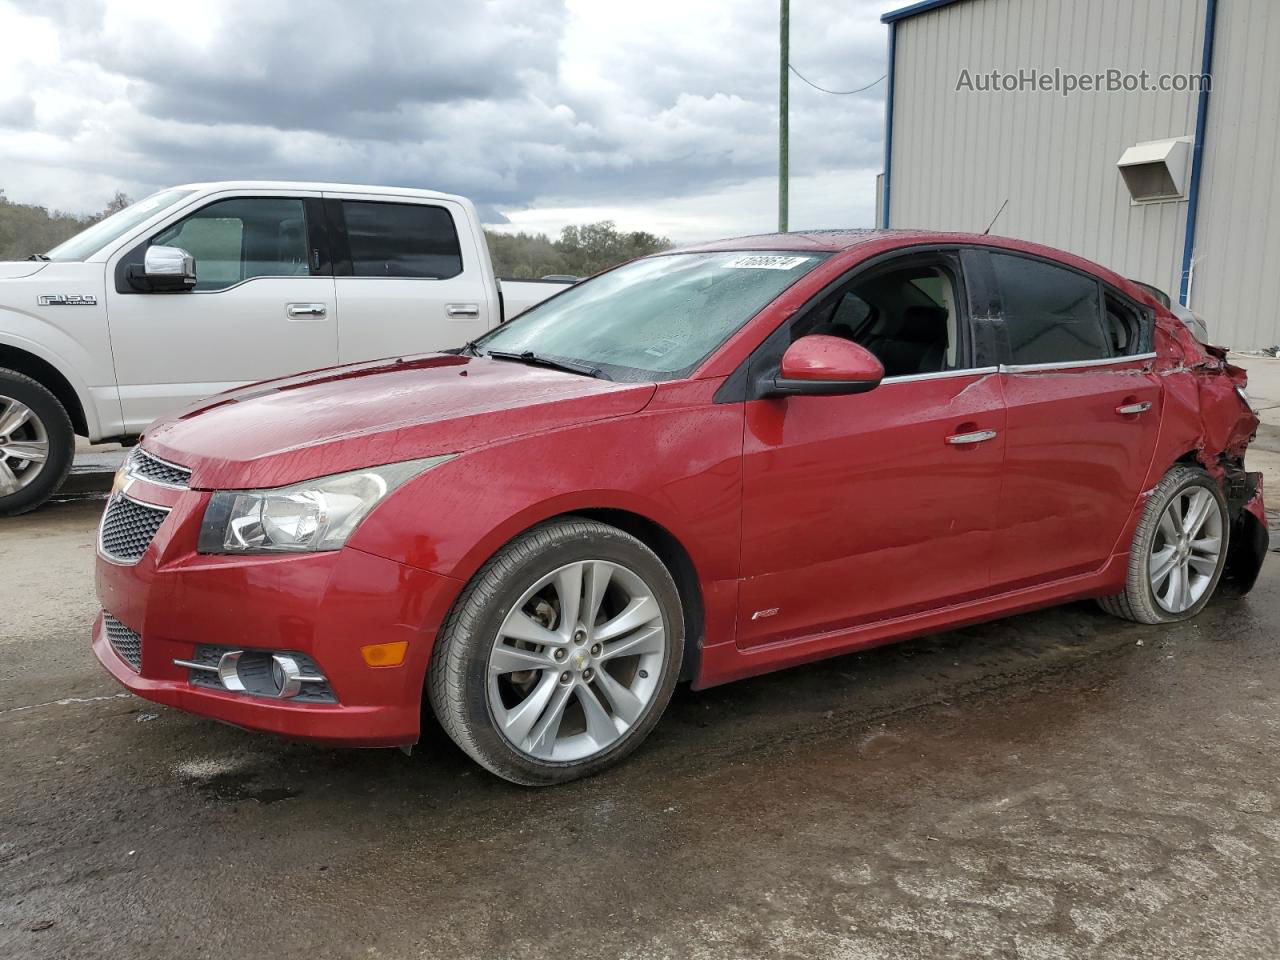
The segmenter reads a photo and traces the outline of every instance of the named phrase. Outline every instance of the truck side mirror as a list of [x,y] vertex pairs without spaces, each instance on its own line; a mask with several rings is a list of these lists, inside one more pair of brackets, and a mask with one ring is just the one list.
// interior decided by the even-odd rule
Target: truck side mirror
[[196,283],[196,267],[194,257],[184,249],[177,247],[154,245],[147,248],[144,256],[143,275],[149,290],[157,292],[183,291],[192,289]]

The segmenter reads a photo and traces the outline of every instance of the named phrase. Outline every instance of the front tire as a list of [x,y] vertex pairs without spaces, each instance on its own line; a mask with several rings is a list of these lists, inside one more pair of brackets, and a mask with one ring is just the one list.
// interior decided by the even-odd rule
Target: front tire
[[74,431],[66,410],[51,392],[32,378],[8,369],[0,369],[0,516],[11,516],[32,510],[44,503],[55,493],[68,474],[74,455]]
[[568,517],[535,527],[503,547],[468,583],[442,628],[429,668],[428,695],[433,711],[450,737],[477,762],[502,778],[521,785],[551,785],[591,775],[621,760],[639,745],[658,722],[672,695],[683,656],[684,626],[679,593],[668,569],[644,543],[615,527],[583,518]]
[[1230,526],[1226,501],[1213,478],[1201,468],[1180,464],[1172,468],[1151,493],[1136,530],[1130,554],[1128,575],[1125,592],[1098,600],[1104,610],[1117,616],[1145,624],[1171,623],[1189,619],[1198,614],[1210,600],[1221,577],[1229,544]]

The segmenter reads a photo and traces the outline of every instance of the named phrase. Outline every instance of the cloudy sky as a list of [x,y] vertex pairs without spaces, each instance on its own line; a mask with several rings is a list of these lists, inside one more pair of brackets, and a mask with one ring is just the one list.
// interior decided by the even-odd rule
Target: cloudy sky
[[[772,229],[776,221],[777,105],[777,4],[771,0],[224,0],[213,2],[109,0],[0,0],[0,187],[10,199],[79,212],[98,210],[118,188],[137,198],[164,185],[209,179],[282,178],[411,185],[460,193],[475,199],[487,221],[553,232],[566,223],[602,219],[687,240]],[[871,224],[875,176],[882,164],[884,82],[859,95],[831,97],[791,78],[792,228]],[[792,0],[792,64],[816,83],[841,91],[861,87],[884,74],[886,33],[878,18],[894,0]]]

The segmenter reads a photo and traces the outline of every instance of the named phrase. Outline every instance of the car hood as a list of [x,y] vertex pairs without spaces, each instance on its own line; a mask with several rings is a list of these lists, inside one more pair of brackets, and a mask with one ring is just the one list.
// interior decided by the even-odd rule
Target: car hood
[[192,469],[191,486],[201,489],[271,487],[369,466],[453,453],[535,432],[639,412],[656,390],[653,384],[623,384],[512,362],[443,353],[328,369],[251,385],[219,394],[149,428],[142,446],[154,454]]
[[0,261],[0,280],[11,279],[19,279],[31,276],[43,269],[47,266],[48,261]]

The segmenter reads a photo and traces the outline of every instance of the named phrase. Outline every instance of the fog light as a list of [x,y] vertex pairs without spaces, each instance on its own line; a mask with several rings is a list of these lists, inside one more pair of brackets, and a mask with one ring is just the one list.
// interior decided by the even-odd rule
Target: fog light
[[407,650],[407,641],[395,642],[362,646],[361,651],[365,662],[372,667],[394,667],[402,664]]
[[272,664],[271,668],[272,678],[276,688],[276,695],[280,698],[285,699],[297,696],[301,689],[301,671],[293,657],[281,654],[274,654],[271,658]]

